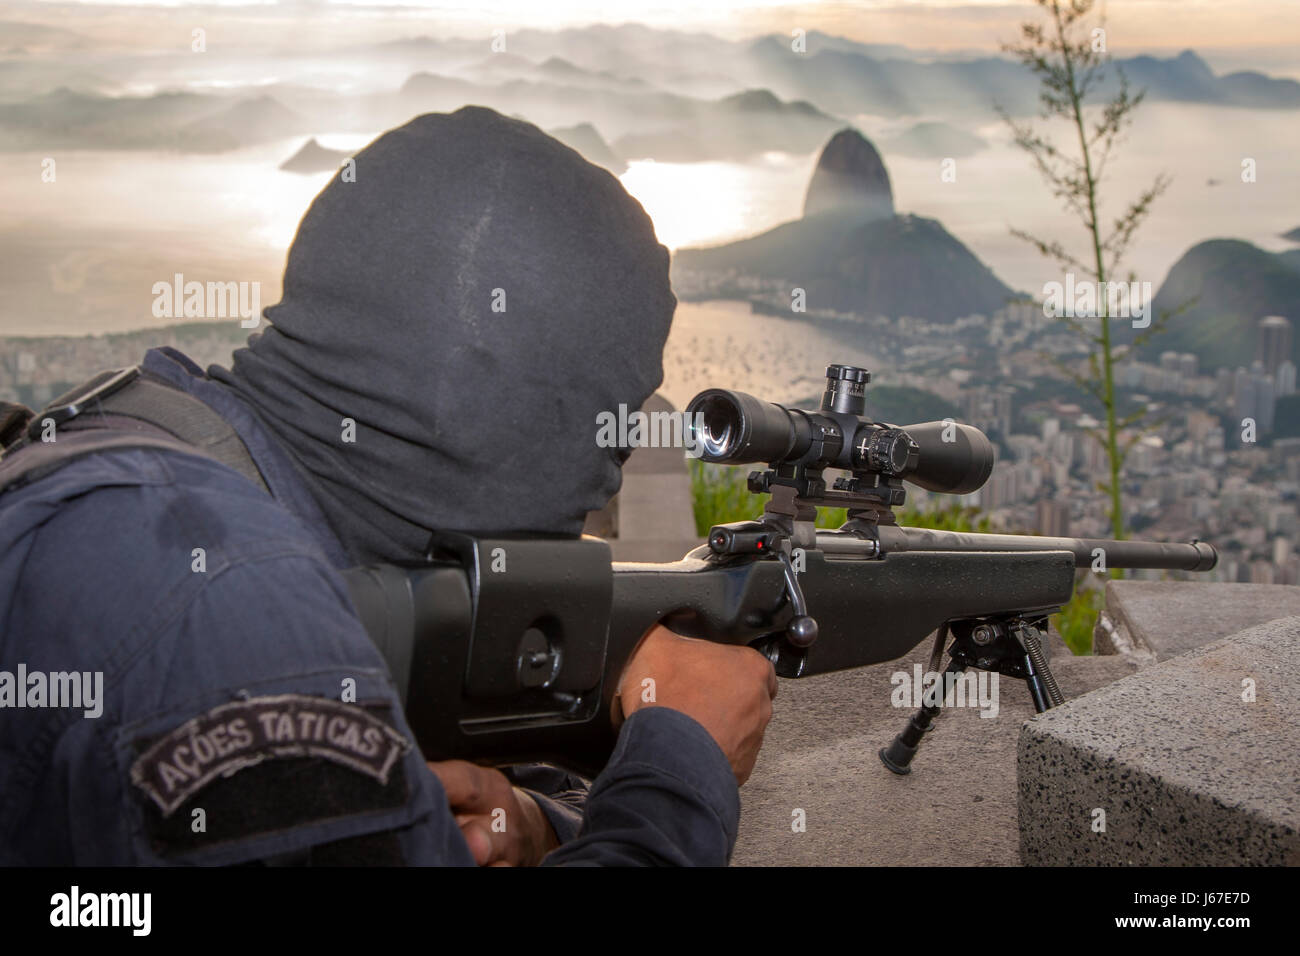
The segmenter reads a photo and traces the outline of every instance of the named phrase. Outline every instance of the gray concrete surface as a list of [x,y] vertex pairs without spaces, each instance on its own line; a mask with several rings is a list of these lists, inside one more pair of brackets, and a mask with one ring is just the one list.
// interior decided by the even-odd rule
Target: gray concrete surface
[[[1300,864],[1300,669],[1300,616],[1268,622],[1140,672],[1035,718],[1024,726],[1019,739],[1018,793],[1021,858],[1026,864],[1175,865]],[[1094,832],[1097,808],[1105,811],[1105,832]],[[1243,700],[1243,680],[1253,681],[1255,700]],[[1221,617],[1217,613],[1203,622],[1209,628]],[[1236,608],[1220,611],[1231,621]]]
[[[890,674],[928,664],[929,639],[906,660],[800,680],[782,680],[774,714],[755,772],[741,791],[742,819],[733,865],[1017,865],[1015,757],[1019,726],[1034,713],[1027,689],[1021,680],[1000,679],[998,717],[980,718],[978,709],[952,708],[942,714],[917,755],[911,775],[902,778],[885,770],[876,753],[901,730],[914,709],[892,707]],[[1051,664],[1067,699],[1135,672],[1137,664],[1120,657],[1071,657],[1059,642]],[[793,810],[806,812],[806,832],[792,832]]]
[[1167,660],[1260,623],[1287,616],[1300,615],[1300,586],[1225,583],[1133,581],[1109,581],[1106,586],[1105,609],[1094,632],[1094,654],[1127,653],[1142,662]]

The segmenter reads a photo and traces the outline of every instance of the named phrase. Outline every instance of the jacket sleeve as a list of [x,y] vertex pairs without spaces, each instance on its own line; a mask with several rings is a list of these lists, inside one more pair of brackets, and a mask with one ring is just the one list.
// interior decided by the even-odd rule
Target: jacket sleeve
[[739,794],[734,775],[723,752],[699,723],[683,713],[664,707],[648,707],[635,712],[623,726],[612,758],[592,786],[579,836],[547,856],[544,865],[726,865],[735,844],[739,818]]
[[542,810],[561,844],[576,838],[580,830],[591,785],[589,780],[550,764],[534,763],[506,766],[501,769],[513,785],[523,790]]

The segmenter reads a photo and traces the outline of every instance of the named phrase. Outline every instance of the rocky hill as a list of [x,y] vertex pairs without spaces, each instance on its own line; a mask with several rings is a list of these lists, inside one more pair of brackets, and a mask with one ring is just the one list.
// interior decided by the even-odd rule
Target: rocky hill
[[[1241,240],[1215,239],[1193,245],[1173,266],[1154,299],[1155,312],[1171,311],[1188,302],[1193,304],[1169,321],[1166,331],[1150,340],[1146,353],[1152,356],[1169,349],[1194,353],[1205,368],[1248,366],[1255,357],[1256,326],[1260,318],[1273,314],[1300,320],[1300,249],[1276,255]],[[1300,341],[1293,346],[1293,361],[1300,365]]]
[[751,238],[712,248],[680,250],[674,267],[700,273],[730,274],[782,281],[805,290],[809,310],[826,309],[863,315],[909,316],[946,321],[970,314],[995,312],[1014,293],[937,220],[895,214],[888,174],[875,148],[855,130],[843,129],[825,146],[811,179],[805,202],[805,216]]

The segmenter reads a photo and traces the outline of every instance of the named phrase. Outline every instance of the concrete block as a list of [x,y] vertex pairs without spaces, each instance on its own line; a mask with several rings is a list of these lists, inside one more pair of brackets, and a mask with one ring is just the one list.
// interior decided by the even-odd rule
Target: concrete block
[[1094,654],[1130,654],[1141,663],[1166,660],[1255,625],[1283,617],[1300,615],[1300,586],[1224,583],[1133,581],[1108,581],[1104,608],[1094,633]]
[[[1033,718],[1021,730],[1017,758],[1018,812],[1021,860],[1030,865],[1300,865],[1300,622],[1300,616],[1267,622],[1173,659],[1145,667],[1137,673]],[[1235,621],[1236,606],[1229,612],[1219,608],[1201,622],[1212,627],[1222,614]],[[1098,810],[1104,811],[1104,833],[1094,829]]]

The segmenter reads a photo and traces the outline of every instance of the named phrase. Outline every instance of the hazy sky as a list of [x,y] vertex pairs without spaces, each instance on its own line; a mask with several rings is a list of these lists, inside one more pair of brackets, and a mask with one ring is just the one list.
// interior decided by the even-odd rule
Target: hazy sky
[[[816,28],[867,42],[893,42],[932,49],[995,48],[1034,7],[1032,0],[860,0],[796,4],[774,0],[500,0],[467,4],[434,0],[89,0],[6,0],[0,18],[41,21],[84,32],[113,45],[138,46],[157,44],[171,24],[222,24],[245,45],[312,45],[431,32],[468,35],[493,29],[548,28],[595,23],[639,22],[658,27],[708,31],[727,37]],[[1261,52],[1265,67],[1295,56],[1300,43],[1300,0],[1100,0],[1111,28],[1111,50],[1120,54],[1194,47],[1205,52]],[[1253,60],[1244,56],[1239,65],[1248,66]]]

